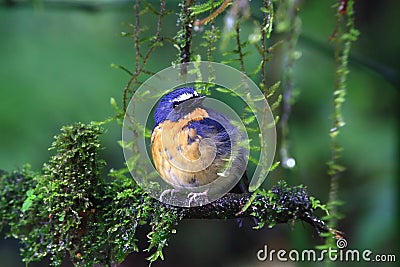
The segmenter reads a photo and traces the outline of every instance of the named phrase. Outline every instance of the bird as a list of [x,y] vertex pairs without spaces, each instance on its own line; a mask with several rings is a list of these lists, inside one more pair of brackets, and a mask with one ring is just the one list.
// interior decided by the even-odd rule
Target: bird
[[[183,188],[190,190],[199,187],[207,187],[203,192],[193,192],[188,195],[189,201],[189,206],[200,197],[205,197],[204,205],[207,203],[207,195],[210,190],[207,185],[219,186],[228,191],[232,189],[240,179],[246,168],[246,150],[238,144],[243,137],[237,127],[231,124],[232,119],[222,113],[203,105],[206,96],[199,94],[193,87],[182,87],[165,94],[161,99],[155,109],[153,117],[155,122],[150,143],[153,162],[156,169],[162,179],[174,188],[161,194],[160,199],[168,192],[178,191]],[[212,183],[220,177],[218,185]],[[242,191],[247,190],[241,185]]]

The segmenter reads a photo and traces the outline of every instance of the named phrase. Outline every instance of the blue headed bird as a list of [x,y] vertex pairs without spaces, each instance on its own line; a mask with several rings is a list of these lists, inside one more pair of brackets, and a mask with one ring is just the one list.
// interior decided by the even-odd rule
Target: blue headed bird
[[[238,128],[231,124],[231,119],[219,112],[202,105],[205,96],[199,94],[192,87],[183,87],[175,90],[163,96],[157,106],[154,112],[155,125],[151,137],[151,150],[154,164],[162,179],[176,188],[193,188],[207,185],[220,178],[220,185],[230,191],[241,177],[246,167],[245,151],[237,144],[241,139]],[[246,187],[241,184],[242,191],[246,191]],[[229,161],[231,163],[230,167],[226,168]],[[208,188],[203,194],[207,194]],[[198,197],[194,193],[193,198]]]

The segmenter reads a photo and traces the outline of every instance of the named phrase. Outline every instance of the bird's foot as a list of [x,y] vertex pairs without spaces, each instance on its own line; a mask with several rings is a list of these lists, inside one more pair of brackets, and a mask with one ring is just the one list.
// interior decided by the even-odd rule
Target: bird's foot
[[209,202],[208,199],[208,193],[209,189],[207,189],[203,192],[198,192],[200,193],[194,192],[192,192],[188,194],[189,202],[188,204],[190,208],[193,205],[191,204],[196,204],[196,207],[199,203],[201,205],[199,206],[207,204]]
[[168,195],[168,194],[172,197],[174,194],[178,192],[178,190],[174,189],[167,189],[163,191],[160,196],[159,199],[160,202],[164,202],[163,199],[165,199],[166,195]]

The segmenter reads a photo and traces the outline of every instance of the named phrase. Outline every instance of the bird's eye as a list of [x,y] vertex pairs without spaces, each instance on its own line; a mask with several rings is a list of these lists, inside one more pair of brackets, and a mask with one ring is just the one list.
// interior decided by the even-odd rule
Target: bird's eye
[[173,108],[175,108],[182,103],[190,99],[196,98],[200,97],[197,92],[192,93],[194,94],[189,93],[185,93],[180,95],[172,100],[172,104]]

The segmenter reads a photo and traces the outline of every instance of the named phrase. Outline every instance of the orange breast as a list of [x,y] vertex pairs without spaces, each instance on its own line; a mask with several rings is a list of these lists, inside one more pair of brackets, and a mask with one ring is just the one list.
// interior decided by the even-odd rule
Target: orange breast
[[[154,164],[161,177],[167,182],[176,187],[192,187],[205,185],[213,181],[218,178],[218,174],[225,163],[222,159],[214,158],[210,159],[209,155],[215,154],[215,147],[209,146],[207,142],[203,141],[201,136],[196,133],[196,129],[187,127],[190,122],[201,120],[208,117],[207,111],[197,108],[193,112],[177,122],[172,122],[167,120],[159,124],[154,130],[151,137],[151,148]],[[188,142],[189,137],[195,141]]]

